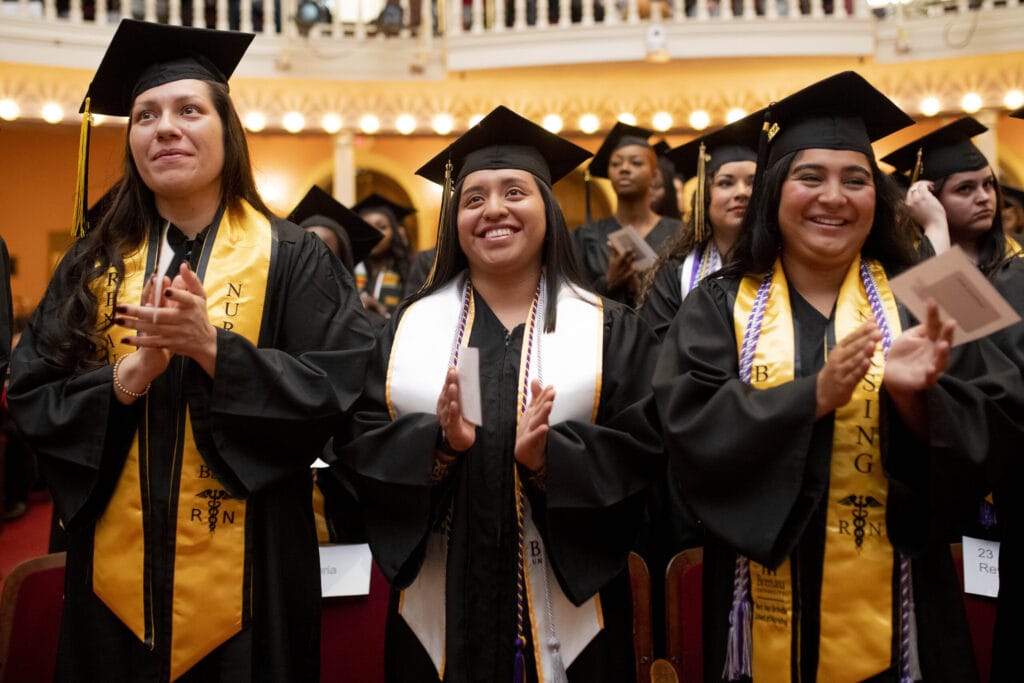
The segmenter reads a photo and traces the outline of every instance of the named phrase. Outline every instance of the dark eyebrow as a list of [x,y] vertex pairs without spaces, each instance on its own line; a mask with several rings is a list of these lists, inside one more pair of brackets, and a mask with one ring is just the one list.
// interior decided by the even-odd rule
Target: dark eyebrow
[[[804,163],[798,165],[791,169],[790,173],[793,174],[806,170],[811,170],[821,172],[826,170],[824,165],[808,163]],[[844,173],[857,172],[867,175],[871,175],[870,170],[860,165],[847,165],[840,170]]]

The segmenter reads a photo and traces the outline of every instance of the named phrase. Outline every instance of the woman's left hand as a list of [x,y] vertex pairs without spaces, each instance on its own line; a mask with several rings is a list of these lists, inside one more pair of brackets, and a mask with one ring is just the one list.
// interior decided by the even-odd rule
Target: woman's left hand
[[545,466],[546,438],[549,427],[549,420],[555,396],[554,386],[542,387],[539,381],[533,380],[531,384],[531,399],[520,419],[517,429],[514,456],[517,462],[532,472],[539,472]]
[[213,378],[217,354],[216,331],[208,316],[205,291],[199,278],[192,272],[187,263],[183,263],[171,286],[162,292],[159,307],[121,306],[119,312],[125,320],[125,326],[137,329],[141,335],[125,339],[127,343],[140,348],[160,348],[192,358]]
[[934,386],[947,367],[956,322],[951,320],[941,322],[937,306],[933,301],[929,301],[926,321],[904,332],[894,340],[885,363],[883,382],[893,399],[923,391]]

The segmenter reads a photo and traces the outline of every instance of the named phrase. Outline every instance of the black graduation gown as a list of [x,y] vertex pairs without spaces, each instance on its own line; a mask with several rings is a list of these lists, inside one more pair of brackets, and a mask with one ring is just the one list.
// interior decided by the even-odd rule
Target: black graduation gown
[[[469,345],[479,347],[483,417],[474,446],[462,456],[444,481],[435,487],[429,482],[440,430],[435,414],[411,413],[390,421],[385,405],[385,379],[396,320],[382,339],[368,375],[366,391],[352,415],[351,442],[340,452],[336,473],[352,481],[359,496],[375,560],[393,586],[385,649],[388,681],[428,681],[437,677],[429,658],[397,610],[398,589],[409,586],[420,570],[428,531],[452,508],[446,580],[446,681],[509,682],[513,673],[516,557],[513,468],[517,386],[524,325],[508,333],[478,294]],[[558,582],[568,598],[578,605],[600,591],[605,627],[568,668],[569,681],[627,681],[633,678],[631,606],[626,560],[638,528],[649,483],[663,465],[659,439],[646,414],[655,340],[646,325],[629,309],[606,300],[601,404],[595,424],[569,421],[552,425],[548,435],[546,462],[546,495],[527,485],[536,524],[543,537]],[[527,652],[528,680],[536,680],[531,653]]]
[[[820,590],[833,426],[833,415],[815,421],[816,374],[824,362],[824,341],[829,322],[790,288],[797,346],[795,380],[774,388],[757,390],[740,381],[732,310],[739,281],[707,278],[686,298],[662,346],[655,373],[654,394],[664,431],[666,448],[685,498],[704,522],[707,535],[704,557],[704,668],[706,681],[720,681],[724,666],[736,551],[773,568],[789,557],[793,562],[799,610],[801,681],[816,680]],[[956,457],[978,459],[991,441],[1006,436],[988,426],[1004,417],[1003,408],[1019,416],[1021,379],[1003,355],[983,340],[953,349],[948,371],[926,395],[931,443],[918,443],[901,424],[883,389],[880,422],[881,452],[890,487],[886,521],[889,537],[896,550],[912,558],[920,661],[925,681],[974,681],[978,679],[945,530],[954,511],[977,499],[977,490],[932,490],[940,469]],[[897,673],[893,668],[873,680],[897,681]]]
[[[148,398],[126,407],[113,396],[111,365],[73,376],[41,355],[30,326],[14,354],[10,401],[15,418],[35,450],[69,536],[65,596],[56,678],[63,681],[162,681],[168,678],[169,618],[174,530],[163,516],[148,533],[153,549],[157,652],[150,652],[91,591],[92,549],[95,524],[107,505],[139,421],[147,418],[153,434],[166,433],[166,450],[149,449],[151,475],[170,486],[177,414],[187,402],[199,450],[216,477],[231,494],[247,498],[247,541],[252,570],[252,622],[179,679],[210,681],[318,681],[320,610],[319,561],[312,508],[310,468],[342,411],[350,407],[361,389],[373,340],[351,277],[316,236],[276,218],[267,296],[258,345],[218,328],[215,378],[210,379],[194,361],[179,356],[152,385]],[[36,313],[36,322],[53,314],[58,301],[71,294],[60,290],[55,277]],[[166,509],[167,501],[152,501],[154,509]]]
[[[631,306],[635,306],[634,296],[627,288],[619,288],[613,291],[609,290],[606,278],[609,260],[608,235],[622,228],[613,215],[606,218],[584,224],[573,231],[572,235],[577,256],[583,268],[584,277],[589,281],[596,292],[606,297]],[[656,252],[663,243],[682,229],[682,221],[661,217],[658,224],[645,236],[645,240]]]
[[[1019,434],[1008,449],[990,449],[984,465],[984,477],[992,489],[997,519],[995,535],[1000,541],[999,566],[1000,579],[996,623],[993,642],[991,683],[1007,683],[1020,680],[1021,672],[1018,641],[1015,637],[1020,615],[1024,612],[1024,541],[1024,502],[1021,497],[1021,487],[1024,483],[1024,460],[1021,456],[1020,444],[1024,442],[1024,434]],[[1015,257],[1008,260],[992,274],[991,278],[995,286],[1019,314],[1024,318],[1024,259]],[[1024,321],[993,335],[992,341],[1024,371]]]
[[6,380],[11,350],[13,315],[10,285],[10,260],[6,244],[0,236],[0,380]]
[[683,264],[682,259],[670,259],[660,266],[656,271],[645,301],[639,311],[642,317],[650,326],[660,340],[664,340],[669,328],[681,305],[683,299],[680,270]]

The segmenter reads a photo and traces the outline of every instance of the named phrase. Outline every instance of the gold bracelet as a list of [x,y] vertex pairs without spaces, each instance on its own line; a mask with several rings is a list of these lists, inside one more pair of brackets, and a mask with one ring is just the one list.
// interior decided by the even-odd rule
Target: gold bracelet
[[150,389],[151,383],[148,383],[142,392],[136,392],[128,389],[119,379],[119,368],[121,364],[127,357],[126,355],[120,357],[115,361],[113,371],[113,382],[117,389],[126,395],[130,397],[138,399],[146,395]]

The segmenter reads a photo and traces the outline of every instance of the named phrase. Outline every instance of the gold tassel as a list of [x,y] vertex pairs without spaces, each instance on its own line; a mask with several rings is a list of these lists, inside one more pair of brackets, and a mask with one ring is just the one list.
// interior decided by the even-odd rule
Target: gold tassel
[[910,180],[911,184],[917,182],[923,170],[922,155],[924,149],[919,147],[917,151],[916,160],[912,172]]
[[705,144],[702,140],[699,149],[697,164],[697,184],[695,188],[693,221],[695,244],[703,244],[706,238],[706,213],[705,200],[707,183],[706,170],[706,163],[708,159],[705,148]]
[[451,210],[453,187],[452,176],[453,166],[449,158],[445,166],[445,173],[443,186],[436,244],[434,259],[428,277],[419,291],[423,291],[434,285],[439,257],[447,250],[443,248],[451,238],[446,231],[446,227]]
[[81,238],[86,234],[85,225],[86,219],[88,160],[89,143],[92,118],[90,111],[90,104],[91,98],[86,97],[84,102],[83,109],[78,152],[78,160],[76,174],[76,184],[74,198],[74,209],[71,235],[76,238]]

